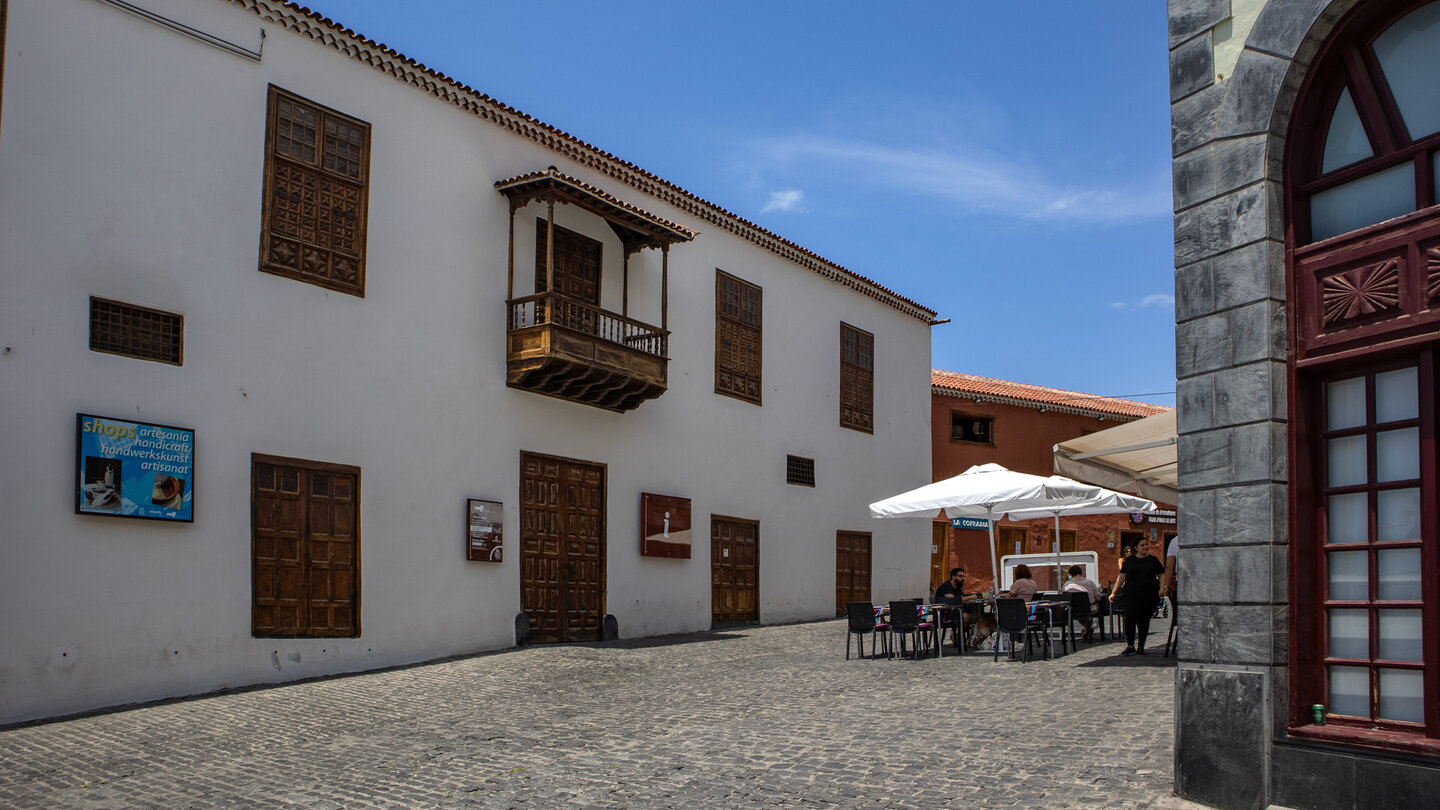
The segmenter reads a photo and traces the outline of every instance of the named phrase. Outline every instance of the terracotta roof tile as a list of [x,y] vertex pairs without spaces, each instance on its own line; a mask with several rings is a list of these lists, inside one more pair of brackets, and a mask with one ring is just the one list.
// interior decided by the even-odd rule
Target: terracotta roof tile
[[1024,383],[1014,382],[954,372],[932,369],[932,393],[1004,404],[1051,406],[1063,412],[1125,417],[1137,419],[1173,410],[1169,407],[1113,397],[1094,395]]

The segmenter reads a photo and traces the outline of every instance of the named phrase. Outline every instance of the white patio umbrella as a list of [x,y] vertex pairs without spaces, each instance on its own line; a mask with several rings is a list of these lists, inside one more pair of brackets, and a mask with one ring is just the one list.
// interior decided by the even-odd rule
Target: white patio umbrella
[[1021,521],[1053,516],[1055,523],[1055,539],[1054,543],[1057,569],[1055,582],[1058,589],[1063,577],[1060,543],[1060,529],[1059,520],[1061,515],[1078,515],[1107,514],[1156,511],[1157,507],[1153,501],[1101,488],[1101,496],[1090,500],[1065,504],[1059,503],[1039,508],[1009,510],[1008,516],[1011,521]]
[[937,482],[870,504],[872,518],[936,517],[943,512],[950,517],[986,517],[988,527],[992,575],[997,586],[999,582],[994,527],[996,518],[1012,510],[1032,509],[1092,501],[1102,498],[1105,490],[1060,476],[1044,477],[1010,470],[994,463],[974,466],[957,476]]

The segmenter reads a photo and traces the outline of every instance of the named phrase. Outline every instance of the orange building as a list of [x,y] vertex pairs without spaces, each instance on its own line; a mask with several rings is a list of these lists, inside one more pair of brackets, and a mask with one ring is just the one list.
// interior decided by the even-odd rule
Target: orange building
[[[1164,406],[932,369],[932,481],[944,480],[981,463],[996,463],[1013,470],[1040,475],[1053,475],[1052,447],[1059,442],[1170,410]],[[1062,551],[1095,551],[1101,559],[1099,585],[1106,586],[1115,578],[1123,549],[1143,537],[1165,542],[1176,533],[1173,505],[1163,504],[1167,512],[1135,521],[1129,514],[1061,517],[1059,538]],[[963,566],[967,572],[967,589],[989,589],[992,580],[988,535],[982,519],[962,528],[947,521],[935,521],[932,541],[931,588],[937,587],[952,566]],[[1046,519],[1026,521],[998,520],[995,530],[998,555],[1052,552],[1055,521]],[[1036,570],[1036,580],[1044,587],[1054,578],[1049,571]]]

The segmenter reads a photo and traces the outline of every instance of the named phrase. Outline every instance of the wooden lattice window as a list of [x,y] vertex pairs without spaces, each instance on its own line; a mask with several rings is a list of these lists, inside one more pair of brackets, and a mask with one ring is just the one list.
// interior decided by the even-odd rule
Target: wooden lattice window
[[842,323],[841,333],[840,426],[869,433],[873,433],[873,334]]
[[360,552],[359,539],[359,468],[257,455],[252,455],[252,635],[256,637],[359,637]]
[[813,458],[809,458],[787,455],[786,476],[787,484],[815,487],[815,463]]
[[115,354],[176,365],[183,365],[183,316],[173,313],[92,297],[90,301],[89,332],[89,346],[92,351]]
[[762,325],[762,288],[716,269],[716,317],[715,392],[761,405]]
[[260,269],[355,295],[363,295],[370,125],[271,86],[269,95]]

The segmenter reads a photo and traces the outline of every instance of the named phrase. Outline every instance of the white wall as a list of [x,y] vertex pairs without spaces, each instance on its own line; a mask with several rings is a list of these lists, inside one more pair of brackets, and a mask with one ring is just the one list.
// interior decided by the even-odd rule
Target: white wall
[[[0,723],[161,697],[389,665],[511,645],[519,598],[519,453],[552,453],[608,465],[608,608],[628,637],[702,629],[710,622],[709,515],[759,519],[761,621],[792,621],[833,615],[835,531],[873,531],[875,599],[921,592],[928,580],[929,521],[870,521],[865,504],[929,480],[929,337],[927,325],[297,34],[221,0],[143,0],[143,7],[251,48],[266,28],[263,61],[249,61],[94,0],[11,0],[0,129],[0,482],[12,506],[0,530]],[[504,339],[508,204],[493,182],[553,165],[702,235],[670,250],[670,390],[631,413],[617,414],[506,388]],[[361,637],[352,639],[266,639],[250,637],[250,453],[318,460],[361,467]],[[266,95],[269,83],[373,124],[364,299],[257,271]],[[178,525],[73,514],[76,412],[196,429],[195,523]],[[713,394],[715,267],[764,287],[764,406]],[[177,367],[88,351],[86,318],[91,295],[184,314],[185,363]],[[839,321],[876,334],[875,435],[838,428]],[[642,490],[692,497],[696,539],[690,561],[639,557],[639,500]],[[500,565],[463,561],[462,520],[467,496],[504,501],[506,558]],[[579,209],[560,207],[556,222],[605,241],[603,306],[619,311],[620,248],[607,226]],[[650,250],[631,259],[631,315],[658,324],[660,255]],[[535,213],[535,205],[516,218],[516,294],[531,290]],[[786,453],[816,458],[815,489],[784,484]]]

